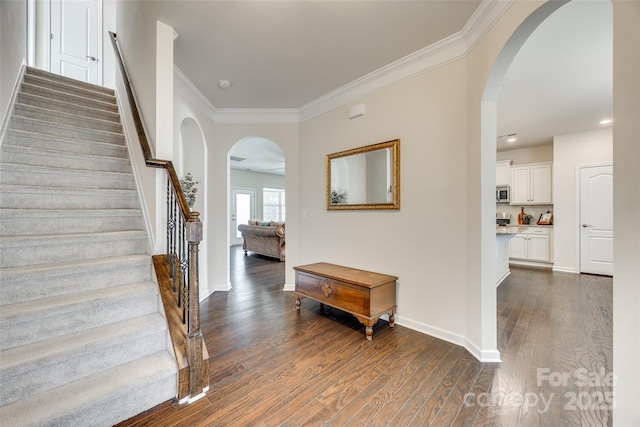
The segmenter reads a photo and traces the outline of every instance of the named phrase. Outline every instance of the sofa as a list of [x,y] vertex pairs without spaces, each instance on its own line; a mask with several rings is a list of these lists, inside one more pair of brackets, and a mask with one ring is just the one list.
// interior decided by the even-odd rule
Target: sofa
[[240,224],[237,229],[242,233],[243,241],[243,249],[246,256],[248,251],[255,252],[262,255],[279,259],[281,261],[285,261],[285,224],[271,221],[267,222],[249,221],[249,224]]

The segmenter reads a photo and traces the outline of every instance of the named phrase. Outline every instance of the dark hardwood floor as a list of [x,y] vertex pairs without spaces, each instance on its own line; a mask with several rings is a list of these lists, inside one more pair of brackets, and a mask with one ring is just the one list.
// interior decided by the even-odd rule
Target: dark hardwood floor
[[318,303],[304,298],[300,312],[296,311],[294,292],[283,292],[284,263],[254,254],[245,257],[239,248],[232,248],[231,291],[215,293],[201,304],[202,328],[210,355],[211,388],[205,397],[187,406],[168,401],[120,424],[124,426],[451,426],[611,426],[610,375],[612,364],[612,278],[598,276],[561,274],[539,269],[512,268],[512,274],[498,289],[498,340],[502,364],[480,363],[463,348],[397,325],[393,330],[381,319],[376,325],[371,343],[364,338],[364,326],[351,316],[330,308],[324,312]]

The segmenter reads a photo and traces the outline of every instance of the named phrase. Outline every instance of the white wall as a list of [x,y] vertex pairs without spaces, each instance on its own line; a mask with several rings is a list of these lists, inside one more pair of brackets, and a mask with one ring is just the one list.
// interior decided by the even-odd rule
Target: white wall
[[512,165],[553,161],[553,144],[546,145],[535,147],[510,150],[497,152],[496,158],[498,161],[505,160],[512,160]]
[[230,184],[232,188],[254,189],[256,193],[256,214],[255,219],[261,221],[264,219],[263,212],[263,189],[266,188],[285,189],[285,176],[279,175],[260,173],[231,169],[230,172]]
[[27,1],[2,1],[0,4],[0,120],[0,127],[4,122],[9,106],[20,72],[22,64],[26,63],[27,47]]
[[640,426],[640,406],[637,401],[640,394],[640,365],[637,358],[640,353],[640,190],[640,144],[638,140],[640,133],[640,27],[640,1],[613,1],[614,19],[614,77],[613,106],[614,126],[613,130],[614,184],[614,244],[613,317],[614,338],[613,364],[617,379],[614,389],[617,404],[613,419],[616,426]]
[[[398,323],[460,343],[464,341],[466,312],[465,301],[465,235],[466,231],[465,178],[465,117],[459,113],[466,108],[465,76],[465,61],[457,61],[353,102],[366,104],[366,115],[350,121],[347,116],[349,104],[306,121],[300,125],[300,179],[300,208],[307,215],[300,222],[300,263],[324,261],[398,276]],[[325,157],[329,154],[398,138],[401,140],[401,209],[397,211],[326,211]],[[447,205],[446,214],[441,209],[445,200]]]
[[102,0],[102,85],[111,88],[115,88],[116,81],[115,66],[116,68],[115,55],[111,40],[109,36],[109,31],[116,33],[117,31],[116,24],[117,8],[117,4],[116,0]]
[[149,136],[152,146],[156,140],[156,47],[157,39],[156,35],[157,19],[162,7],[162,2],[156,1],[117,1],[116,20],[117,36],[127,69],[130,76],[146,130]]
[[576,197],[576,167],[583,165],[590,165],[602,163],[611,163],[613,159],[613,128],[606,128],[597,130],[559,136],[555,136],[553,146],[554,154],[553,177],[554,211],[554,249],[555,259],[554,270],[579,273],[579,260],[577,236],[578,232]]

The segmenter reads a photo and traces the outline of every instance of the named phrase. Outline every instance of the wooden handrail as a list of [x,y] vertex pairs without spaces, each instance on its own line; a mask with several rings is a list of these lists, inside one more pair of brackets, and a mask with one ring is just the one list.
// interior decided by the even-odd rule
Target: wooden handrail
[[[167,229],[175,229],[177,223],[181,224],[181,229],[178,233],[180,240],[188,242],[188,249],[176,253],[172,248],[167,248],[168,253],[166,258],[171,267],[178,306],[188,310],[188,315],[182,317],[182,323],[186,325],[186,347],[183,352],[187,357],[189,365],[189,382],[187,390],[179,387],[178,398],[183,399],[189,395],[193,398],[202,393],[208,386],[208,363],[203,362],[203,355],[206,351],[200,326],[199,301],[199,263],[198,256],[199,244],[203,239],[202,223],[199,217],[199,213],[191,211],[174,167],[171,161],[153,158],[151,149],[134,95],[130,79],[125,67],[124,62],[115,33],[109,32],[110,37],[118,64],[120,69],[145,163],[147,167],[166,169],[172,191],[172,202],[179,208],[181,221],[175,221],[179,218],[166,218],[172,222],[171,228],[167,223]],[[178,280],[179,286],[175,285]]]
[[141,116],[134,97],[132,87],[117,41],[117,35],[109,30],[110,37],[123,80],[128,99],[131,109],[137,134],[141,147],[145,161],[146,166],[156,168],[161,168],[166,169],[177,196],[179,205],[184,219],[188,222],[191,215],[191,211],[185,196],[181,188],[180,182],[174,167],[171,161],[158,159],[153,158],[150,146],[142,121]]

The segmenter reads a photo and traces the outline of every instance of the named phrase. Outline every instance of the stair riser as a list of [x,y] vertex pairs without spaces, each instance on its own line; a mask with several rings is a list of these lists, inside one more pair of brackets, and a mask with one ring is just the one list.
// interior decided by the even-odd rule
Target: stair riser
[[81,86],[73,84],[68,84],[63,82],[50,79],[46,79],[32,74],[26,73],[24,77],[24,82],[30,84],[61,92],[104,102],[109,103],[115,103],[115,98],[113,94],[108,94],[91,90]]
[[22,131],[33,132],[54,137],[70,138],[78,140],[84,140],[112,144],[124,145],[124,135],[120,134],[98,131],[94,131],[46,122],[14,116],[13,115],[9,125],[9,129],[22,130]]
[[108,208],[121,209],[135,209],[139,208],[139,203],[137,193],[132,193],[115,195],[111,194],[102,194],[98,191],[94,192],[85,192],[80,194],[72,191],[66,192],[64,190],[48,192],[44,191],[30,191],[26,189],[19,193],[14,192],[2,194],[2,201],[3,207],[11,209],[20,209],[27,206],[34,209],[104,209]]
[[118,231],[129,230],[144,230],[144,223],[141,215],[135,216],[113,217],[82,215],[75,216],[71,212],[65,216],[53,217],[55,216],[41,217],[34,216],[10,218],[4,215],[0,216],[0,235],[5,236],[35,235],[44,234],[49,234],[54,230],[59,234]]
[[128,390],[118,395],[114,398],[103,398],[103,400],[70,414],[63,414],[47,419],[47,424],[54,426],[84,426],[95,425],[95,420],[102,420],[105,426],[117,424],[161,403],[176,397],[176,373],[169,373],[152,383],[141,384],[133,390]]
[[48,137],[45,135],[33,134],[26,132],[20,132],[8,130],[6,139],[3,144],[41,149],[52,150],[80,155],[84,154],[96,156],[102,156],[122,158],[128,158],[127,149],[125,145],[115,144],[96,143],[89,141],[84,141],[70,140],[62,138]]
[[78,242],[55,244],[55,239],[44,239],[43,243],[32,246],[7,246],[0,248],[0,267],[5,268],[41,264],[64,262],[87,259],[91,259],[132,254],[142,254],[148,251],[148,243],[146,238],[94,242],[82,237]]
[[123,320],[158,312],[158,297],[145,294],[139,296],[113,301],[106,302],[98,300],[92,304],[86,303],[76,311],[56,314],[41,313],[41,316],[31,317],[22,321],[5,322],[0,329],[0,350],[12,348],[101,326],[106,324],[118,322]]
[[17,98],[17,102],[23,104],[76,115],[76,116],[103,120],[115,123],[120,123],[120,116],[116,113],[103,110],[96,110],[86,107],[80,107],[76,105],[27,93],[19,92]]
[[20,185],[46,187],[67,188],[106,189],[135,190],[135,182],[130,174],[117,174],[111,175],[107,172],[100,174],[93,174],[87,171],[80,171],[62,170],[59,172],[52,169],[31,168],[27,167],[16,170],[16,168],[10,168],[6,165],[0,164],[0,183],[12,185]]
[[68,125],[80,128],[98,130],[118,133],[122,133],[122,126],[118,123],[108,122],[108,121],[79,117],[54,111],[38,109],[23,105],[17,104],[14,110],[16,116],[25,117],[50,122]]
[[10,281],[5,279],[0,277],[1,299],[3,306],[46,298],[51,298],[79,292],[108,288],[118,285],[126,285],[150,280],[151,274],[151,265],[120,265],[109,269],[99,268],[89,271],[83,271],[62,275],[57,274],[28,276],[21,278],[12,277]]
[[[117,337],[113,341],[103,342],[89,349],[81,349],[70,354],[64,353],[50,360],[36,362],[18,367],[21,372],[17,374],[8,370],[0,370],[0,383],[4,384],[0,390],[0,406],[5,405],[30,396],[37,392],[45,392],[58,386],[113,367],[134,359],[146,356],[161,351],[166,348],[166,330],[158,329],[152,332],[131,334],[123,337]],[[88,359],[92,363],[85,363]]]
[[84,88],[93,92],[97,92],[113,96],[114,94],[114,90],[109,88],[73,79],[60,75],[50,73],[46,71],[31,67],[27,67],[25,75],[34,76],[39,77],[48,81],[57,82]]
[[27,93],[59,101],[85,107],[117,113],[118,111],[117,103],[107,103],[87,98],[53,90],[25,83],[21,84],[21,92]]
[[80,156],[65,154],[61,152],[47,151],[20,151],[24,147],[9,146],[5,146],[0,157],[0,162],[37,166],[42,166],[84,170],[112,172],[131,173],[132,169],[128,159],[112,158],[102,158],[94,156]]

